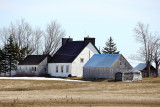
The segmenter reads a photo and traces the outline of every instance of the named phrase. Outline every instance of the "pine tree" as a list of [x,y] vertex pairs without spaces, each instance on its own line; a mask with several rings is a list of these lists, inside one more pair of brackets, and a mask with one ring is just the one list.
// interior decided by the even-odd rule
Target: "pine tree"
[[2,51],[0,47],[0,74],[2,71]]
[[113,41],[113,40],[111,36],[105,44],[107,46],[103,47],[102,53],[105,54],[119,54],[119,51],[117,51],[116,45]]
[[7,49],[7,45],[5,44],[2,50],[2,54],[1,52],[2,56],[1,63],[1,72],[5,73],[8,72],[9,68],[8,70],[8,62],[7,57],[8,59],[7,53],[8,53]]
[[12,36],[10,36],[7,41],[6,44],[5,43],[2,49],[0,49],[0,72],[6,73],[9,72],[11,76],[11,70],[16,70],[17,68],[18,61],[19,62],[21,61],[24,60],[25,57],[30,54],[32,50],[27,46],[21,49],[19,48],[18,44],[14,41],[13,40]]
[[11,77],[11,70],[13,70],[17,69],[17,62],[16,58],[15,60],[16,56],[15,44],[12,37],[11,35],[8,40],[7,48],[8,52],[7,54],[8,58],[7,57],[9,69],[10,75]]
[[5,72],[9,72],[11,77],[11,71],[11,70],[15,70],[17,67],[17,60],[15,59],[16,57],[15,44],[13,40],[12,36],[10,36],[7,42],[4,46],[2,50],[2,62],[1,60],[2,66],[2,72],[7,73]]

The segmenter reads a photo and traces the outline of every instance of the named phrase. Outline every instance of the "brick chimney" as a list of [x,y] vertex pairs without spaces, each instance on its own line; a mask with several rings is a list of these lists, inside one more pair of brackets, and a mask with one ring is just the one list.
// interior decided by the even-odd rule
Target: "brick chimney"
[[95,38],[85,37],[84,40],[86,46],[90,41],[94,46],[95,44]]
[[73,41],[73,39],[69,37],[70,38],[62,38],[62,46],[63,46],[67,43]]

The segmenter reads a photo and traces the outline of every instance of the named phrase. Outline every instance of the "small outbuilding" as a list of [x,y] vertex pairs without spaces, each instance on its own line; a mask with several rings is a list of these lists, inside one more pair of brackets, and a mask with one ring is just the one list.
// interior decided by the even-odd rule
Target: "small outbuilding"
[[120,72],[127,71],[132,69],[132,67],[129,63],[123,56],[122,54],[95,54],[83,67],[83,77],[86,78],[103,78],[107,79],[111,78],[115,78],[115,74],[118,72]]
[[[133,70],[137,70],[142,72],[142,77],[149,77],[149,72],[147,70],[147,64],[145,63],[140,63],[134,68],[133,69]],[[156,70],[151,64],[150,71],[150,76],[152,77],[156,77]]]
[[141,71],[135,70],[137,71],[129,70],[131,71],[121,72],[117,72],[115,75],[115,80],[118,81],[138,81],[142,80],[142,75]]

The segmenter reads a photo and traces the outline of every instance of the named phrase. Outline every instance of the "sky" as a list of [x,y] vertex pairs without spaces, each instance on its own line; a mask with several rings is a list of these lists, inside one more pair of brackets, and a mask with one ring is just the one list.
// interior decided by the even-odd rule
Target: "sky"
[[133,54],[137,54],[139,49],[140,45],[135,38],[135,34],[133,30],[136,26],[139,21],[145,24],[150,24],[150,32],[156,32],[160,35],[160,6],[160,0],[0,0],[0,27],[9,26],[10,23],[23,18],[34,27],[39,26],[43,29],[45,29],[46,25],[52,21],[56,20],[62,27],[66,32],[66,37],[70,37],[74,40],[83,40],[87,36],[96,38],[96,44],[97,48],[102,50],[105,45],[105,43],[111,35],[114,40],[117,46],[118,51],[128,60],[134,68],[139,62],[130,59],[129,57]]

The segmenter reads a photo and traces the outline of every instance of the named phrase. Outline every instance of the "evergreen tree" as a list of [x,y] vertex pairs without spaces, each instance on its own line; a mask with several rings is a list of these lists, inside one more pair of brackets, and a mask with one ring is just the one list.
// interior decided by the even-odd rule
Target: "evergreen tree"
[[3,73],[9,72],[11,76],[11,70],[16,70],[17,68],[18,61],[19,62],[21,61],[24,60],[25,57],[30,54],[32,50],[30,50],[28,46],[24,47],[25,48],[20,49],[17,43],[15,41],[14,42],[12,37],[11,35],[8,39],[6,45],[5,43],[3,49],[0,49],[0,72],[5,72]]
[[17,62],[15,58],[16,58],[15,45],[14,41],[13,40],[12,36],[10,36],[8,40],[7,48],[8,54],[7,52],[8,59],[7,57],[9,69],[10,74],[11,76],[11,70],[15,70],[17,67]]
[[0,47],[0,74],[2,71],[2,51]]
[[12,36],[10,36],[7,42],[7,44],[5,44],[3,49],[2,50],[2,62],[1,60],[2,66],[2,72],[7,73],[5,72],[9,72],[11,77],[11,70],[15,70],[17,67],[17,60],[15,59],[16,57],[15,44],[13,40]]
[[8,54],[7,49],[7,45],[5,44],[1,52],[2,52],[1,55],[2,53],[1,64],[1,72],[5,73],[8,72],[9,68],[8,70],[8,62],[7,57],[8,59],[7,52]]
[[105,48],[104,46],[102,52],[104,54],[119,54],[119,51],[117,51],[116,45],[113,41],[112,37],[111,36],[105,44],[106,44]]

